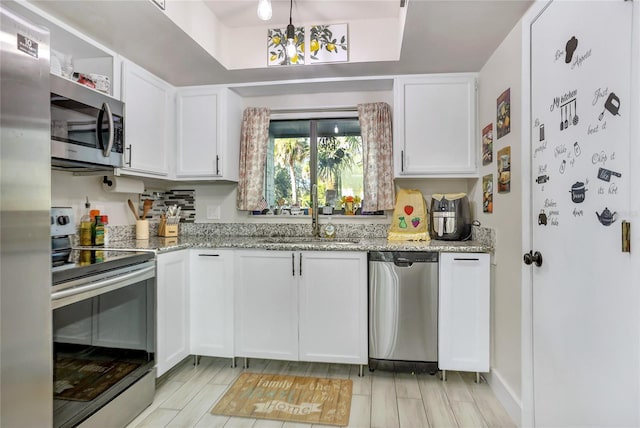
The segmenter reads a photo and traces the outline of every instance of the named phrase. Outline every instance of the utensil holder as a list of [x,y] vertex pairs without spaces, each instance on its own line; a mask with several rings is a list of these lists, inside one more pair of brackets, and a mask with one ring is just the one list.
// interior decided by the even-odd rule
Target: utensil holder
[[144,240],[149,239],[149,221],[145,219],[143,220],[136,220],[136,240]]
[[158,236],[163,237],[178,237],[178,224],[167,224],[165,218],[161,218],[158,229]]

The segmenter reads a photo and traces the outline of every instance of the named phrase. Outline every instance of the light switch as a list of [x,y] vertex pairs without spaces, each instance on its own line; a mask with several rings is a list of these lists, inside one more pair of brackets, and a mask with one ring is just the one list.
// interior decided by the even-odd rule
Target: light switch
[[219,220],[220,218],[220,212],[221,208],[220,205],[207,205],[207,207],[206,218],[210,220]]

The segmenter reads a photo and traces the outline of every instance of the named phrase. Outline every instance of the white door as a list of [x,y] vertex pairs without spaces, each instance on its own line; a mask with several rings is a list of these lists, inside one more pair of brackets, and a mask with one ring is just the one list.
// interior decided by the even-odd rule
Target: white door
[[630,120],[638,120],[638,112],[631,111],[632,100],[631,81],[632,2],[618,1],[553,1],[531,25],[531,139],[532,250],[542,255],[542,266],[532,265],[534,412],[535,426],[638,426],[639,368],[638,340],[640,336],[638,288],[631,280],[631,255],[621,251],[621,224],[631,216],[630,207],[630,186]]

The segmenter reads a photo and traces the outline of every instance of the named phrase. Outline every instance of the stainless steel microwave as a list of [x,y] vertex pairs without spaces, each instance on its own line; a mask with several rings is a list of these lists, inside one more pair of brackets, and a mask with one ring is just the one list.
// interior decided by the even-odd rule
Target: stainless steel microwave
[[107,95],[64,78],[50,74],[51,142],[52,167],[59,169],[92,169],[97,170],[123,167],[124,137],[124,103]]

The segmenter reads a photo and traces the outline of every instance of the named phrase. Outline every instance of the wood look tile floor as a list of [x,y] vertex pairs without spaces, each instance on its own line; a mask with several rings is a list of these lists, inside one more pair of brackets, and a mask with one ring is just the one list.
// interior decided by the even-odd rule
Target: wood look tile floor
[[[353,394],[349,427],[402,428],[443,427],[516,427],[485,381],[476,385],[474,373],[447,372],[447,382],[441,382],[439,375],[432,375],[425,371],[411,367],[395,365],[381,365],[373,372],[365,370],[365,377],[358,377],[358,366],[335,364],[307,363],[251,359],[247,370],[255,372],[349,378],[353,380]],[[238,359],[238,367],[231,368],[231,359],[211,358],[203,357],[195,367],[191,356],[160,379],[153,403],[126,428],[159,427],[289,428],[320,427],[316,425],[213,415],[209,411],[242,371],[242,359]]]

